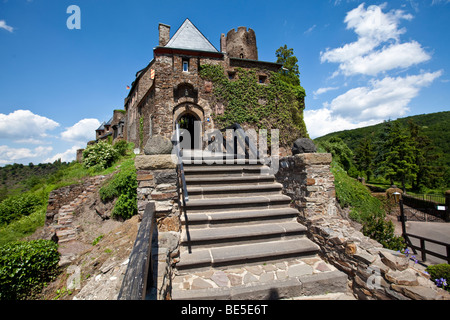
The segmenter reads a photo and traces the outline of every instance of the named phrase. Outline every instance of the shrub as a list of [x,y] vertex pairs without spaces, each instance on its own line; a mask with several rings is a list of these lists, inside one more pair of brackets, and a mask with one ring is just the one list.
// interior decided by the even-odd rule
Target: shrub
[[426,270],[430,275],[430,279],[434,282],[436,283],[436,285],[448,291],[450,291],[450,287],[447,282],[450,282],[450,265],[448,264],[439,264],[437,265],[428,266]]
[[118,152],[119,156],[125,156],[127,152],[128,148],[128,144],[125,140],[121,140],[114,144],[114,149]]
[[56,276],[58,271],[59,254],[57,244],[48,240],[37,240],[28,242],[15,242],[4,245],[0,247],[0,300],[20,300],[29,298],[41,291],[46,282],[53,280]]
[[13,221],[23,216],[27,216],[34,212],[42,203],[41,199],[37,195],[29,193],[26,193],[21,195],[16,196],[12,196],[4,200],[0,204],[0,225],[8,224]]
[[104,141],[100,141],[93,145],[88,146],[83,152],[83,163],[86,168],[94,168],[95,171],[99,171],[105,169],[109,167],[119,158],[119,154],[117,150],[111,145]]
[[[120,217],[124,219],[128,219],[137,214],[137,181],[136,172],[133,166],[127,166],[124,164],[125,167],[118,173],[106,184],[99,191],[102,201],[108,201],[117,198],[112,214],[113,217]],[[134,163],[132,160],[130,163]]]

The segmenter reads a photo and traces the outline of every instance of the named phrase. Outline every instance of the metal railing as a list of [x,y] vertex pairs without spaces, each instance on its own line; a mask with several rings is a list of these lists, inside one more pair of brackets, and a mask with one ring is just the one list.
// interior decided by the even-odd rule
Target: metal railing
[[406,197],[424,201],[432,203],[436,205],[442,204],[440,205],[445,205],[445,197],[444,195],[430,194],[403,194],[403,197]]
[[182,156],[182,152],[180,148],[180,130],[179,125],[177,122],[176,127],[175,145],[174,145],[178,159],[177,169],[179,176],[181,186],[183,206],[189,201],[189,197],[186,184],[184,169]]
[[446,200],[444,196],[436,195],[417,195],[403,194],[402,197],[404,204],[410,207],[418,210],[422,212],[436,217],[442,219],[447,222],[450,222],[450,209],[446,205]]
[[146,206],[138,232],[128,264],[127,268],[117,300],[145,300],[147,295],[147,290],[153,286],[153,275],[152,246],[152,239],[154,231],[156,227],[155,211],[155,203],[150,201]]
[[[421,259],[422,261],[426,261],[427,257],[425,256],[428,254],[447,261],[448,264],[450,264],[450,244],[435,240],[416,235],[406,233],[405,232],[404,237],[413,238],[419,239],[420,243],[420,246],[413,245],[411,241],[408,241],[408,246],[412,248],[414,253],[417,254],[418,249],[421,253]],[[428,242],[440,245],[446,247],[446,255],[443,255],[433,251],[427,250],[425,244],[427,242]]]

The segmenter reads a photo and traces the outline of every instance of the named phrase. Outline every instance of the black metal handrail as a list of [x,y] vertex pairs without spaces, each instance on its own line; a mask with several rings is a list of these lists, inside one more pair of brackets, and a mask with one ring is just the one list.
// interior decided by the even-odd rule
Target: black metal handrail
[[179,125],[177,122],[176,126],[176,130],[175,145],[174,144],[176,154],[178,159],[178,164],[177,164],[179,175],[181,180],[182,196],[183,194],[182,200],[184,205],[189,201],[189,197],[186,184],[184,169],[182,156],[182,152],[180,148],[180,136]]
[[155,203],[150,201],[146,206],[138,232],[128,264],[127,268],[117,300],[145,300],[147,293],[147,289],[152,287],[153,283],[153,265],[151,249],[152,249],[152,241],[153,233],[156,227],[155,211]]

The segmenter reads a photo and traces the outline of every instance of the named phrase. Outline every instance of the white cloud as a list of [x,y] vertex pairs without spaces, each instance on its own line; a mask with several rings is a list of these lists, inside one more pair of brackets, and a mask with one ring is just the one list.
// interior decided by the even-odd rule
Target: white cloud
[[344,118],[342,116],[333,114],[333,112],[329,108],[325,107],[317,110],[304,110],[304,120],[309,134],[312,139],[325,135],[329,133],[339,131],[352,129],[373,125],[381,121],[374,120],[358,122],[354,122],[350,119]]
[[315,99],[317,99],[317,95],[318,96],[325,93],[330,91],[339,89],[339,87],[323,87],[325,88],[320,88],[313,92],[314,98]]
[[351,89],[345,93],[333,99],[331,103],[324,105],[329,108],[334,114],[338,114],[344,118],[349,119],[353,119],[358,121],[379,120],[404,116],[408,110],[408,105],[410,101],[418,95],[421,88],[430,85],[434,80],[442,75],[442,71],[438,71],[431,73],[424,73],[417,75],[396,78],[386,77],[381,80],[374,80],[370,81],[370,85],[365,87],[359,87]]
[[371,80],[368,86],[354,88],[339,96],[334,99],[329,103],[325,102],[323,108],[316,110],[305,110],[304,117],[307,128],[311,138],[319,137],[331,132],[346,130],[377,124],[387,119],[394,119],[404,116],[409,109],[408,106],[409,102],[419,94],[421,88],[429,85],[436,79],[442,75],[442,71],[438,71],[431,73],[424,73],[417,75],[396,78],[386,77],[381,80]]
[[51,146],[46,147],[40,146],[33,150],[28,148],[12,148],[3,144],[0,148],[0,165],[11,164],[17,162],[21,162],[25,159],[29,159],[34,158],[40,156],[44,156],[54,150]]
[[316,27],[317,26],[315,23],[314,25],[309,28],[309,29],[304,32],[304,34],[308,34],[312,32]]
[[0,20],[0,29],[4,29],[9,32],[13,32],[14,30],[14,28],[10,26],[9,27],[6,23],[6,21],[2,20]]
[[57,160],[61,159],[62,162],[70,162],[76,159],[76,153],[78,149],[82,149],[82,147],[78,145],[74,145],[74,146],[64,152],[60,153],[57,154],[43,161],[45,163],[52,163]]
[[38,140],[47,137],[47,131],[53,130],[59,126],[57,122],[42,116],[37,115],[28,110],[17,110],[7,115],[0,113],[0,138],[15,139],[13,140],[33,139]]
[[415,41],[407,43],[397,44],[385,47],[381,50],[373,52],[365,56],[358,56],[350,61],[343,61],[339,68],[344,75],[362,74],[374,76],[381,72],[399,68],[407,68],[413,65],[421,63],[431,59],[431,56],[426,53],[422,48],[420,44]]
[[363,3],[356,8],[348,12],[344,21],[347,25],[347,29],[353,30],[358,37],[357,41],[350,43],[334,49],[328,49],[320,53],[321,62],[339,63],[339,68],[333,75],[343,74],[347,76],[359,74],[375,76],[379,73],[399,68],[406,68],[427,61],[431,58],[429,54],[425,52],[421,45],[415,41],[404,43],[400,43],[400,35],[407,31],[403,28],[399,29],[399,24],[401,20],[410,20],[414,17],[410,14],[406,14],[401,10],[392,10],[386,13],[383,12],[387,4],[369,6],[366,10]]
[[96,119],[83,119],[71,127],[67,128],[64,132],[61,133],[61,138],[67,141],[87,142],[91,140],[95,139],[95,130],[102,124]]

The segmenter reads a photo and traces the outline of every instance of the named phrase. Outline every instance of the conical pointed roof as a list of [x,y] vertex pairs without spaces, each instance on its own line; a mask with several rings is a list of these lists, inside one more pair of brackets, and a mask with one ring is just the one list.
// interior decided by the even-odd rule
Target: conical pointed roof
[[203,51],[214,52],[219,52],[195,26],[189,19],[186,19],[182,25],[168,42],[165,47],[169,48],[178,49],[183,49]]

